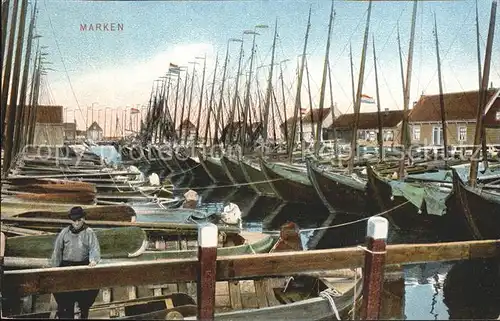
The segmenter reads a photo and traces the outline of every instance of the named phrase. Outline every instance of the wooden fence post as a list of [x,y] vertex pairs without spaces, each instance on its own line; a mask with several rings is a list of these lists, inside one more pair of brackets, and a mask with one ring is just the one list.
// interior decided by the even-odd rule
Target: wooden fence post
[[218,230],[217,226],[211,223],[199,225],[198,232],[198,253],[199,267],[197,283],[197,294],[198,320],[214,320],[215,291],[216,281],[216,262],[217,256]]
[[385,258],[386,258],[386,241],[388,233],[388,223],[387,219],[380,217],[373,217],[368,220],[367,227],[367,231],[365,255],[364,275],[363,288],[363,299],[361,315],[361,319],[366,320],[378,320],[381,304],[381,294],[383,286]]

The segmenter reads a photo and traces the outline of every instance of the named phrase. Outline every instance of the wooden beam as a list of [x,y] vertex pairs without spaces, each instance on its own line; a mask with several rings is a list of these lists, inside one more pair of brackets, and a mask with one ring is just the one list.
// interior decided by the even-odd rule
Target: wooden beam
[[[161,260],[100,265],[93,267],[85,266],[5,271],[2,292],[6,295],[26,295],[38,293],[48,293],[101,288],[116,286],[143,285],[151,284],[195,281],[197,277],[198,259],[183,259],[181,260]],[[363,266],[365,253],[363,249],[356,247],[347,248],[292,252],[282,252],[266,254],[256,254],[221,257],[217,258],[217,271],[216,276],[218,281],[275,276],[285,276],[316,271],[359,267]],[[461,260],[479,258],[488,258],[500,256],[500,240],[424,244],[400,244],[387,246],[386,265]]]

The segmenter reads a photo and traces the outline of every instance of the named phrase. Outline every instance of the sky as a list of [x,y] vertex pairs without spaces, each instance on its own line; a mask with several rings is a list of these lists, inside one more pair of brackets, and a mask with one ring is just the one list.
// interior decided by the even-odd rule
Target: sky
[[[95,115],[99,108],[102,123],[105,109],[108,121],[107,130],[111,130],[109,119],[122,115],[127,108],[147,105],[154,80],[168,72],[168,63],[189,66],[190,76],[193,65],[188,62],[198,61],[192,108],[197,110],[203,60],[194,58],[206,56],[205,91],[212,80],[216,56],[220,59],[215,83],[220,84],[222,77],[222,66],[229,38],[243,38],[243,69],[248,72],[251,51],[252,35],[243,35],[243,30],[257,30],[254,69],[259,66],[257,77],[261,89],[265,90],[269,69],[275,21],[278,29],[275,63],[289,59],[283,63],[287,115],[291,115],[297,90],[297,65],[303,50],[309,8],[311,11],[311,22],[306,54],[311,86],[311,96],[314,108],[318,106],[325,53],[331,1],[325,0],[172,1],[96,1],[38,0],[37,33],[41,35],[40,44],[46,46],[47,58],[53,71],[48,72],[40,101],[64,106],[70,121],[75,117],[80,129],[84,128],[87,108],[93,104]],[[437,22],[444,92],[453,92],[478,89],[475,13],[475,0],[454,1],[418,1],[410,104],[424,94],[439,94],[434,29],[434,14]],[[362,93],[376,98],[372,40],[375,41],[377,60],[381,109],[403,109],[403,101],[401,75],[397,41],[398,27],[400,32],[405,72],[409,45],[412,1],[375,1],[372,8],[363,87]],[[353,112],[349,49],[352,45],[355,87],[358,81],[364,32],[368,5],[367,1],[338,1],[334,2],[335,17],[333,24],[329,58],[332,70],[333,100],[341,114]],[[483,61],[490,16],[491,0],[478,0],[481,61]],[[496,88],[500,86],[500,20],[497,16],[490,80]],[[229,47],[228,81],[234,86],[240,47],[238,42],[230,42]],[[81,24],[122,24],[123,31],[81,31]],[[302,107],[309,108],[307,79],[305,75],[302,87]],[[273,80],[278,101],[281,105],[280,81],[275,66]],[[361,111],[376,111],[376,104],[362,104]],[[196,124],[196,112],[190,112],[190,120]],[[325,106],[330,107],[330,95],[327,90]],[[264,23],[268,28],[253,29]],[[239,89],[244,88],[243,76]]]

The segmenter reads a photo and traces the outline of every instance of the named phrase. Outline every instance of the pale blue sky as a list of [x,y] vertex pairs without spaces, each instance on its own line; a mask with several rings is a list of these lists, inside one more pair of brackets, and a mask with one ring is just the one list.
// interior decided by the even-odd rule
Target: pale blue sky
[[[38,33],[42,34],[41,44],[48,46],[49,58],[57,72],[50,72],[48,76],[52,95],[51,100],[72,110],[78,108],[61,61],[63,61],[82,111],[94,101],[101,107],[123,108],[128,105],[145,104],[149,98],[152,82],[167,71],[169,62],[185,65],[196,56],[207,55],[207,81],[210,82],[216,53],[223,59],[228,38],[241,36],[243,31],[259,24],[270,25],[257,38],[257,65],[269,64],[275,18],[278,19],[279,40],[276,61],[291,59],[286,65],[285,81],[290,89],[288,108],[291,113],[296,88],[295,71],[298,57],[302,52],[309,6],[312,10],[310,37],[307,49],[313,100],[318,101],[331,1],[325,0],[174,1],[124,1],[102,2],[39,0]],[[477,72],[474,0],[461,1],[420,1],[418,8],[411,94],[411,100],[417,100],[421,93],[434,94],[438,92],[436,62],[433,31],[433,16],[436,12],[445,91],[477,90]],[[371,36],[375,36],[379,68],[379,78],[382,108],[399,109],[403,106],[396,34],[398,20],[401,34],[404,56],[407,57],[412,1],[375,1],[373,5],[365,78],[364,93],[375,97],[375,91]],[[352,43],[356,83],[357,82],[368,1],[336,1],[330,60],[333,68],[334,100],[341,112],[352,112],[352,107],[348,47]],[[482,55],[483,61],[491,4],[491,0],[479,0],[479,9]],[[498,16],[490,79],[496,87],[500,86],[500,48]],[[80,24],[111,23],[122,23],[125,30],[112,32],[96,31],[80,32]],[[238,58],[239,44],[231,42],[229,75],[234,77]],[[251,37],[246,34],[244,50],[246,67],[250,53]],[[309,106],[307,93],[302,91],[303,107]],[[267,67],[259,72],[259,80],[267,78]],[[372,111],[375,105],[363,105],[361,110]],[[78,126],[83,128],[83,120],[77,111]],[[304,78],[304,91],[308,84]]]

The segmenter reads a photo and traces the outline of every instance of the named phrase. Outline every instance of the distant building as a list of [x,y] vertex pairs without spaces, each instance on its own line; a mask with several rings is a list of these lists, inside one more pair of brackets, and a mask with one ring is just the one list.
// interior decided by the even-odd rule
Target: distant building
[[[403,117],[403,110],[387,110],[382,112],[381,113],[381,124],[383,131],[383,135],[382,136],[384,145],[398,145],[400,141],[400,128]],[[358,131],[357,135],[358,139],[361,143],[376,143],[379,125],[378,124],[378,112],[371,112],[367,113],[359,113]],[[329,139],[334,139],[333,130],[335,130],[337,134],[337,139],[347,143],[352,140],[352,131],[354,123],[354,113],[344,114],[337,117],[329,128]]]
[[[478,91],[469,91],[465,92],[447,93],[443,95],[446,125],[447,129],[447,143],[450,145],[473,145],[474,141],[478,103]],[[440,94],[434,95],[422,95],[419,100],[414,106],[409,116],[409,123],[411,140],[412,144],[417,144],[432,145],[436,146],[443,145],[443,135],[440,105]],[[486,140],[487,144],[500,144],[500,97],[497,97],[493,103],[489,111],[484,118],[484,125],[486,133]],[[486,104],[490,101],[498,89],[490,89],[487,93]]]
[[103,130],[95,120],[89,127],[86,132],[86,138],[93,141],[98,141],[102,140],[103,136]]
[[182,127],[181,137],[183,142],[186,136],[187,136],[187,141],[190,142],[194,141],[194,139],[196,135],[197,129],[195,125],[187,119],[185,119],[179,126],[177,130],[179,132]]
[[[44,145],[59,146],[64,143],[65,129],[63,122],[63,106],[42,105],[38,105],[35,117],[35,126],[33,140],[33,145]],[[30,108],[32,107],[28,106],[26,107]]]
[[[316,129],[320,122],[322,124],[320,141],[325,138],[324,131],[326,127],[325,122],[331,112],[331,108],[324,108],[322,111],[318,108],[307,111],[302,117],[302,129],[303,137],[304,141],[312,142],[316,134]],[[287,127],[287,134],[291,136],[292,127],[296,119],[292,116],[286,120]],[[295,122],[297,123],[296,132],[296,142],[300,141],[300,118]],[[284,138],[285,136],[285,123],[281,123],[280,127]]]
[[77,131],[75,122],[72,122],[68,123],[64,123],[64,136],[65,140],[70,141],[72,141],[76,139],[76,133]]

